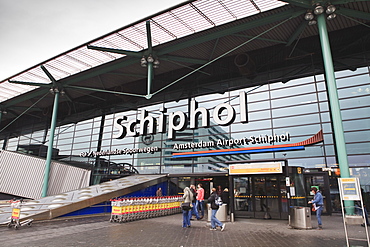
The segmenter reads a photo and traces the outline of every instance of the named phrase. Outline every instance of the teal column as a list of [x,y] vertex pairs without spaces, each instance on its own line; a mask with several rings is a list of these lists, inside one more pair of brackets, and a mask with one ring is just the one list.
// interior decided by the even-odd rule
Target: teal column
[[57,120],[57,113],[58,109],[59,97],[60,94],[58,90],[53,91],[55,92],[54,102],[52,115],[50,131],[48,149],[46,161],[44,176],[44,179],[42,193],[42,197],[46,197],[47,196],[49,177],[50,170],[52,155],[53,151],[53,147],[54,137]]
[[[335,143],[337,154],[338,161],[340,172],[342,178],[349,178],[350,176],[349,167],[345,143],[343,127],[338,95],[337,90],[333,64],[329,40],[326,23],[326,14],[322,14],[317,16],[318,29],[319,33],[323,57],[325,71],[326,83],[330,105],[330,109],[332,121],[333,130],[335,138]],[[345,201],[345,205],[347,208],[347,213],[351,213],[351,206],[353,206],[353,202]]]
[[151,98],[151,88],[153,76],[153,62],[149,62],[148,60],[147,66],[148,66],[147,83],[147,93],[146,98],[149,99]]

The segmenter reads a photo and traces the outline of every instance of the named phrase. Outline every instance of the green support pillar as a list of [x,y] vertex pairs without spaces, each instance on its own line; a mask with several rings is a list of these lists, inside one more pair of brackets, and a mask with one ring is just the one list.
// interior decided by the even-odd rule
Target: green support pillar
[[47,195],[48,187],[49,177],[51,162],[53,151],[53,147],[54,137],[57,120],[57,113],[58,109],[59,97],[60,94],[58,90],[54,90],[55,94],[53,109],[51,124],[50,131],[48,148],[46,162],[44,177],[43,187],[42,192],[42,197],[46,197]]
[[[345,143],[343,126],[337,90],[333,64],[329,40],[326,23],[326,18],[325,13],[317,16],[318,29],[319,33],[323,57],[325,71],[326,83],[330,105],[330,109],[334,134],[335,138],[335,144],[337,152],[339,168],[340,168],[340,173],[342,178],[349,178],[350,176],[349,167]],[[344,201],[349,204],[344,203],[347,208],[347,214],[352,214],[350,208],[351,210],[354,202],[348,201]]]
[[147,93],[146,98],[150,99],[151,97],[151,89],[153,74],[153,62],[149,62],[148,60],[147,68],[148,66],[147,82]]
[[147,78],[147,92],[146,99],[150,99],[152,96],[151,91],[153,76],[153,67],[154,57],[152,57],[152,41],[150,25],[150,21],[147,21],[146,23],[147,39],[148,47],[148,51],[149,55],[147,59],[147,65],[148,69]]

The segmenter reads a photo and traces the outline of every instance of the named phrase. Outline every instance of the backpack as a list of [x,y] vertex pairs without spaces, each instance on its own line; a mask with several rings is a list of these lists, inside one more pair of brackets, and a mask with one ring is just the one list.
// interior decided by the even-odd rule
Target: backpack
[[217,195],[216,194],[215,203],[216,205],[221,206],[222,206],[223,203],[221,197]]

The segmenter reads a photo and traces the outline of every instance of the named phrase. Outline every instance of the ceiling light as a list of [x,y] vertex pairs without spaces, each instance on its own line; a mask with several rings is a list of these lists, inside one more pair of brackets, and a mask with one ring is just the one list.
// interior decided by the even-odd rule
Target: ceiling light
[[308,12],[306,13],[304,18],[306,19],[304,20],[311,21],[314,17],[314,15],[310,12]]
[[149,63],[153,63],[154,61],[153,57],[150,55],[149,56],[147,59],[148,64]]
[[323,13],[324,11],[324,7],[320,5],[319,5],[315,7],[314,12],[315,15],[319,15]]
[[316,20],[312,20],[311,21],[310,20],[308,24],[310,25],[314,25],[318,23],[317,22]]
[[326,13],[329,15],[335,12],[336,8],[334,5],[329,5],[328,7],[327,5]]
[[160,63],[158,59],[155,59],[153,63],[153,67],[155,68],[159,68],[159,65]]
[[327,16],[327,20],[331,20],[335,18],[337,16],[335,15],[337,14],[333,13]]
[[147,67],[147,62],[144,56],[143,56],[140,61],[141,66],[143,67]]

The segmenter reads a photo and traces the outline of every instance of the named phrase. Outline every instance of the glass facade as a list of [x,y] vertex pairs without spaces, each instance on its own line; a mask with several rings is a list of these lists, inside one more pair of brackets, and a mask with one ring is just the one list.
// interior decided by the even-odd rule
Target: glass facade
[[[168,113],[183,111],[188,117],[190,100],[182,100],[141,107],[136,111],[118,112],[75,123],[57,127],[55,134],[54,147],[58,152],[54,158],[88,167],[93,169],[96,183],[105,174],[117,173],[117,164],[128,164],[142,174],[168,173],[175,174],[208,173],[227,173],[227,161],[286,158],[289,162],[289,166],[300,166],[306,168],[324,168],[337,167],[328,99],[323,74],[289,81],[285,83],[266,83],[261,86],[247,87],[235,90],[230,86],[228,92],[205,95],[193,98],[198,102],[198,107],[203,107],[209,110],[209,127],[187,128],[175,132],[175,138],[169,140],[167,132],[116,139],[112,136],[118,133],[114,125],[116,118],[126,116],[128,120],[140,119],[141,110],[146,110],[149,116],[156,118],[160,116],[160,108],[165,107]],[[347,150],[351,175],[360,177],[361,184],[370,186],[370,119],[370,79],[368,66],[352,71],[344,71],[336,72],[336,77]],[[223,149],[230,149],[228,145],[211,146],[182,150],[175,149],[175,144],[217,142],[217,140],[239,139],[262,135],[280,135],[289,132],[291,143],[301,142],[311,137],[322,129],[325,141],[307,147],[303,150],[295,151],[253,153],[233,155],[202,156],[190,158],[174,158],[173,153]],[[33,145],[48,146],[49,138],[47,131],[32,131],[32,126],[28,126],[24,134],[0,143],[6,150],[15,151],[21,146]],[[231,124],[224,126],[218,125],[212,113],[216,106],[225,103],[230,104],[235,110],[235,120]],[[149,152],[80,157],[82,152],[145,149]],[[239,106],[239,92],[246,92],[248,115],[248,123],[242,123]],[[218,117],[223,120],[228,116],[224,109]],[[231,148],[241,148],[247,146],[239,142]],[[280,144],[284,143],[261,143],[253,146]],[[201,124],[202,116],[196,121]],[[139,131],[138,124],[134,130]],[[157,150],[151,152],[150,148]],[[229,85],[234,85],[230,80]]]

